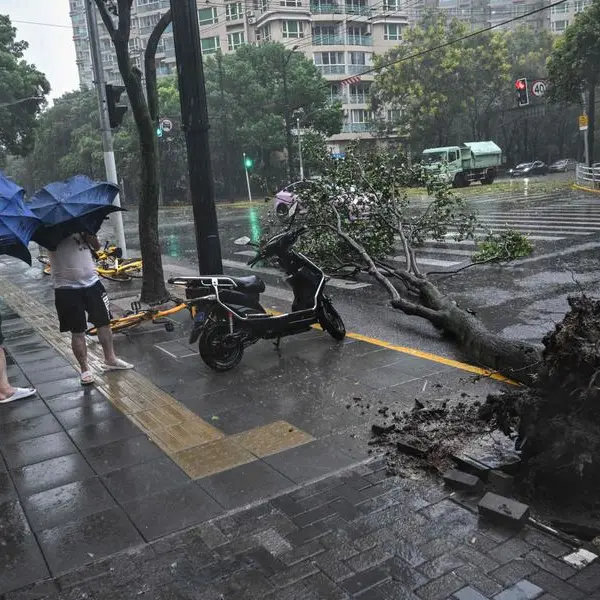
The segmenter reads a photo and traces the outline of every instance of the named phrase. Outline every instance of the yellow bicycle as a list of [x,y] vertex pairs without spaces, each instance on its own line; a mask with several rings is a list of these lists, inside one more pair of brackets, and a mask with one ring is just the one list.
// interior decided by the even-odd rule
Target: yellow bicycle
[[[143,263],[141,258],[121,259],[122,252],[119,247],[112,245],[110,245],[108,241],[102,249],[93,253],[97,264],[96,271],[102,277],[109,280],[121,282],[128,281],[134,278],[141,278],[143,275]],[[47,275],[51,273],[49,258],[45,255],[41,255],[37,258],[43,265],[43,273]]]
[[[131,311],[126,312],[122,317],[110,320],[109,326],[113,333],[123,332],[146,322],[150,321],[154,324],[164,325],[166,331],[170,332],[174,331],[174,324],[169,320],[163,320],[167,317],[188,308],[193,319],[195,315],[197,299],[186,300],[174,297],[172,297],[168,300],[176,305],[166,309],[160,309],[153,305],[146,309],[142,309],[141,305],[138,301],[131,304]],[[86,335],[97,336],[97,327],[91,327],[86,331]]]

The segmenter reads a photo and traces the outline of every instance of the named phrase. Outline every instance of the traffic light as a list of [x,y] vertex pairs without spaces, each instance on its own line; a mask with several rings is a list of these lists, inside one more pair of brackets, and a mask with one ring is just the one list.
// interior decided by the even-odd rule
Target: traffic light
[[517,92],[517,100],[519,106],[525,106],[529,105],[529,98],[528,85],[527,78],[520,78],[516,80],[515,85]]
[[110,125],[111,129],[115,129],[121,125],[125,114],[129,108],[125,105],[119,104],[120,97],[125,90],[125,86],[120,86],[108,84],[105,84],[107,103]]
[[249,157],[245,157],[244,160],[244,165],[246,169],[248,169],[252,168],[253,164],[253,159]]
[[163,130],[161,126],[159,124],[156,129],[156,135],[159,139],[160,138],[163,136]]

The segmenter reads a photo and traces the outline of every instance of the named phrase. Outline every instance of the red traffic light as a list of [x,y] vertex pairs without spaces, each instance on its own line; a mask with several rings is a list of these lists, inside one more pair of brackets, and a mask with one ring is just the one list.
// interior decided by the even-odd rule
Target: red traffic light
[[515,82],[515,86],[517,90],[525,90],[526,88],[526,80],[524,79],[519,79]]

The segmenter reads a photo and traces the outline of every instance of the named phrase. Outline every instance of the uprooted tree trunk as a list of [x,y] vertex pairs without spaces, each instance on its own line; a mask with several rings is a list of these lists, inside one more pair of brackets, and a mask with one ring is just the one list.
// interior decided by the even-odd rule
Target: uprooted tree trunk
[[490,398],[482,408],[482,417],[495,420],[497,427],[506,433],[516,426],[519,431],[523,465],[521,477],[530,496],[546,500],[550,498],[560,504],[596,508],[600,500],[600,381],[600,300],[580,296],[569,298],[570,311],[551,333],[544,337],[543,361],[535,384],[529,389]]
[[402,229],[396,229],[402,241],[405,255],[406,269],[398,269],[373,259],[359,242],[343,230],[339,213],[334,208],[337,218],[337,224],[328,226],[356,252],[368,267],[368,272],[388,293],[392,307],[405,313],[423,318],[445,334],[453,338],[472,361],[491,370],[496,371],[513,380],[529,385],[535,381],[541,358],[541,351],[537,346],[520,341],[509,340],[489,331],[479,319],[457,305],[453,299],[443,293],[419,270],[414,253]]

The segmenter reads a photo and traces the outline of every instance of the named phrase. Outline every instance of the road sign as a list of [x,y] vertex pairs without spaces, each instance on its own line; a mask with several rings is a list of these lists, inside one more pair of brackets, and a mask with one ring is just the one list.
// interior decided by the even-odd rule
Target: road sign
[[580,131],[584,131],[588,129],[588,116],[586,115],[580,115],[578,119],[579,125],[579,129]]
[[167,119],[162,119],[160,123],[160,126],[163,132],[167,133],[171,132],[173,128],[173,124],[171,120]]
[[545,80],[537,80],[532,83],[531,87],[531,91],[534,96],[538,97],[542,97],[545,93],[547,88],[547,84]]

